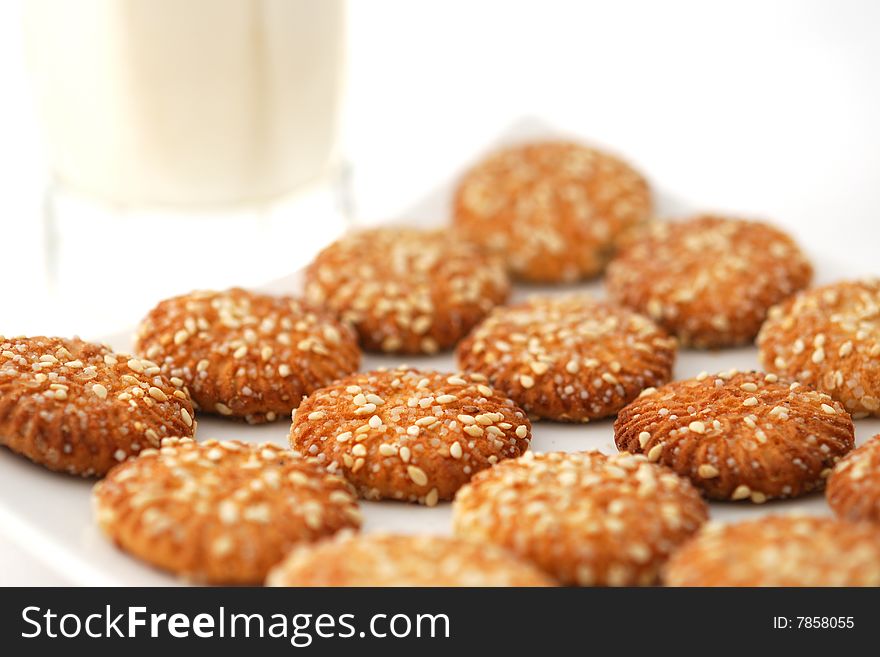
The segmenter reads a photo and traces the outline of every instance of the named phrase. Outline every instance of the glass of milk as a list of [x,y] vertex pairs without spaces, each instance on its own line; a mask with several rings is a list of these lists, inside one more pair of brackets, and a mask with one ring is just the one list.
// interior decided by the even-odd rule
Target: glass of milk
[[46,203],[56,285],[73,293],[99,283],[104,304],[122,292],[143,313],[157,297],[200,287],[256,284],[294,270],[345,228],[344,176],[337,141],[342,89],[345,30],[345,0],[25,0],[25,24],[29,61],[52,172]]

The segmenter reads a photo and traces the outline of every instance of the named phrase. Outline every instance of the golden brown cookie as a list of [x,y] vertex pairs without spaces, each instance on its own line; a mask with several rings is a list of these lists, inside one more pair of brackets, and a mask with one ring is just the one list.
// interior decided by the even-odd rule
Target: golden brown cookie
[[511,273],[519,279],[538,282],[569,282],[598,275],[605,268],[623,232],[648,218],[652,210],[650,190],[643,177],[620,159],[601,151],[573,143],[559,142],[539,142],[505,149],[491,155],[468,172],[461,182],[454,199],[454,226],[461,234],[503,256]]
[[808,290],[772,309],[758,337],[761,361],[768,370],[787,376],[827,393],[840,402],[856,418],[869,415],[880,416],[880,280],[865,280],[838,283]]
[[493,545],[444,536],[419,536],[340,533],[337,537],[323,541],[315,545],[296,549],[280,564],[270,572],[267,582],[269,586],[324,587],[532,587],[555,586],[553,580],[532,565]]
[[674,382],[655,390],[647,390],[635,401],[621,411],[614,425],[616,445],[621,450],[646,454],[649,460],[663,464],[692,481],[708,498],[724,500],[749,500],[760,503],[772,498],[796,497],[824,487],[825,480],[838,460],[853,448],[854,427],[850,417],[839,404],[826,395],[804,386],[779,379],[775,374],[734,371],[711,376],[703,374],[694,379]]
[[880,435],[877,435],[839,461],[828,480],[826,492],[826,497],[830,506],[839,517],[853,521],[868,521],[880,524]]
[[511,401],[485,384],[485,377],[475,374],[452,374],[402,368],[393,370],[379,370],[350,376],[310,395],[295,413],[290,434],[290,446],[305,456],[315,458],[331,472],[343,474],[366,499],[386,498],[416,502],[432,506],[439,500],[447,500],[476,473],[504,459],[521,455],[529,446],[531,427],[525,413]]
[[654,584],[668,555],[706,521],[709,511],[695,488],[685,479],[639,455],[621,454],[606,456],[598,452],[528,454],[521,458],[506,461],[475,476],[458,494],[453,505],[453,524],[456,535],[499,545],[532,562],[564,584],[625,586]]
[[139,327],[136,345],[137,352],[159,363],[164,374],[184,380],[193,399],[201,410],[256,423],[271,421],[289,414],[306,394],[356,370],[359,366],[360,354],[353,330],[329,312],[296,298],[265,295],[236,288],[221,292],[195,292],[163,301],[150,312]]
[[789,235],[767,224],[713,216],[701,216],[687,221],[655,222],[633,236],[608,268],[606,284],[612,299],[650,317],[678,337],[684,345],[700,348],[725,347],[750,343],[757,334],[770,308],[810,283],[813,269]]
[[432,353],[451,348],[494,306],[504,301],[509,294],[509,284],[502,262],[474,245],[444,231],[401,228],[380,228],[350,234],[323,250],[306,271],[306,296],[313,302],[331,307],[357,327],[362,346],[367,350],[397,353]]
[[356,502],[346,482],[286,449],[274,445],[210,440],[201,443],[165,438],[160,449],[144,450],[140,456],[116,467],[92,491],[96,519],[102,530],[121,548],[155,566],[201,582],[231,584],[261,584],[269,570],[295,546],[332,535],[343,528],[359,528],[360,518]]
[[880,586],[880,530],[873,526],[826,518],[797,516],[770,516],[729,525],[710,523],[690,541],[673,555],[664,571],[664,582],[670,586],[699,587],[787,587]]
[[626,309],[582,295],[557,298],[536,298],[514,306],[495,309],[458,347],[457,354],[461,369],[485,374],[490,383],[534,416],[563,421],[586,421],[613,415],[647,387],[662,385],[670,380],[676,353],[676,342],[649,320]]
[[193,407],[180,379],[164,377],[155,363],[112,351],[108,347],[79,340],[48,337],[0,337],[0,443],[49,469],[84,476],[102,476],[113,466],[145,448],[158,446],[161,439],[173,435],[192,436],[195,429]]

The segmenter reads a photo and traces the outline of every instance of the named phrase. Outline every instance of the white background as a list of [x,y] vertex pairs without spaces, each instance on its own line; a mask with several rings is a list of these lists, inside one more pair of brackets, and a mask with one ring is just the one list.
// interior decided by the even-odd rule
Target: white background
[[[645,171],[659,189],[694,206],[768,218],[791,229],[808,250],[848,262],[853,274],[878,272],[874,259],[880,234],[880,3],[870,1],[610,2],[542,2],[353,0],[350,7],[348,100],[344,130],[345,153],[353,165],[356,212],[366,222],[397,216],[429,189],[453,175],[498,133],[522,116],[536,116],[564,130],[612,147]],[[22,49],[19,1],[5,0],[0,11],[0,332],[57,333],[96,332],[88,318],[59,313],[46,289],[40,223],[46,169],[30,99]],[[43,583],[23,553],[0,545],[0,583]],[[99,328],[110,332],[133,320],[120,319]]]

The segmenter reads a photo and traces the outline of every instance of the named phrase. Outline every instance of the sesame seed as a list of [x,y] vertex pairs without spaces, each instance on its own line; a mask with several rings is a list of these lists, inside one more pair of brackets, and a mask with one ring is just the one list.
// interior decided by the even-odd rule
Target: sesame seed
[[519,425],[516,430],[515,432],[517,437],[522,438],[520,439],[525,438],[528,433],[528,428],[524,425]]
[[835,415],[836,414],[836,410],[831,406],[827,404],[823,403],[820,408],[827,414],[831,415]]
[[699,421],[693,421],[688,426],[689,430],[695,433],[701,434],[705,434],[705,426],[703,422]]
[[648,431],[644,431],[639,434],[638,438],[640,447],[644,448],[650,439],[651,435]]
[[181,408],[180,413],[181,417],[183,421],[188,427],[192,426],[193,422],[192,418],[190,414],[185,408]]
[[468,434],[475,437],[479,437],[485,434],[483,428],[477,425],[469,425],[464,427],[463,426],[463,431]]
[[753,396],[748,398],[743,401],[743,405],[749,407],[754,406],[758,404],[758,401],[756,397]]
[[407,427],[406,433],[410,436],[417,437],[420,433],[420,427],[415,425],[414,425]]
[[425,502],[426,506],[431,507],[435,506],[438,502],[439,498],[439,493],[437,488],[432,488],[429,492],[425,497]]
[[108,394],[108,390],[104,385],[100,384],[94,384],[92,387],[92,392],[101,399],[105,399]]
[[418,467],[410,464],[407,468],[407,473],[409,477],[415,484],[419,486],[425,486],[428,482],[428,478],[426,474],[422,469]]
[[215,410],[222,415],[228,416],[232,414],[232,410],[226,405],[219,402],[215,404]]
[[493,389],[485,384],[478,384],[477,389],[483,396],[488,397],[493,396]]
[[404,463],[408,463],[411,457],[411,451],[407,446],[402,446],[398,451],[399,456]]
[[748,486],[744,485],[739,485],[733,492],[731,496],[731,500],[740,500],[748,498],[751,494],[751,490]]
[[175,332],[173,339],[174,344],[179,346],[186,342],[190,336],[189,332],[185,329],[181,329]]
[[653,462],[658,461],[663,451],[663,445],[659,443],[651,448],[647,454],[647,458]]
[[752,382],[746,382],[739,387],[746,392],[755,392],[758,390],[758,386]]
[[346,442],[351,439],[352,435],[353,435],[351,431],[346,431],[336,436],[336,441],[342,443]]
[[415,421],[415,426],[420,427],[427,426],[437,422],[437,418],[433,416],[425,416]]
[[366,402],[375,404],[377,406],[382,405],[386,402],[383,398],[375,394],[369,394],[365,396]]
[[114,453],[114,459],[120,462],[124,461],[127,455],[122,449],[117,449]]
[[698,469],[698,475],[702,478],[706,479],[713,478],[719,476],[719,470],[715,467],[709,464],[701,464]]
[[393,456],[397,454],[397,448],[392,445],[385,443],[381,443],[378,448],[380,455],[387,456]]
[[817,364],[822,362],[825,358],[825,354],[824,349],[820,347],[816,349],[813,353],[811,358],[812,362]]
[[475,423],[476,421],[474,417],[470,415],[464,414],[458,414],[457,417],[458,421],[465,425],[470,425]]
[[450,456],[455,459],[460,459],[463,453],[462,448],[460,443],[456,441],[450,447]]
[[530,376],[526,375],[522,375],[518,378],[523,388],[529,389],[533,387],[535,383],[534,379]]
[[352,447],[351,452],[354,456],[366,456],[367,452],[366,448],[363,443],[358,443]]
[[371,428],[376,429],[382,426],[383,423],[381,418],[377,415],[373,415],[369,420],[368,423]]
[[290,375],[292,370],[290,366],[286,364],[281,364],[278,368],[278,372],[281,377],[286,377]]
[[458,376],[451,376],[447,378],[447,383],[454,385],[466,385],[467,381]]
[[308,420],[314,421],[323,419],[327,415],[322,411],[313,411],[307,416]]
[[168,397],[162,390],[154,386],[149,388],[149,395],[156,400],[160,402],[167,401]]
[[447,404],[455,401],[459,398],[457,396],[449,394],[445,394],[437,397],[435,401],[439,404]]

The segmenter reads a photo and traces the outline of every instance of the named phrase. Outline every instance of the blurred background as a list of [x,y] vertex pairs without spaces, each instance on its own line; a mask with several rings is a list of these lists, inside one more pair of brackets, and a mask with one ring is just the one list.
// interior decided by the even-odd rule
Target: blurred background
[[[646,173],[657,190],[682,206],[767,218],[791,229],[811,254],[845,262],[852,275],[876,272],[874,251],[880,235],[880,3],[867,0],[616,1],[612,2],[515,1],[293,0],[6,0],[0,4],[0,195],[0,334],[79,334],[93,339],[130,327],[160,296],[200,286],[255,285],[296,270],[345,227],[395,219],[444,220],[443,204],[429,204],[465,167],[523,119],[614,149]],[[0,545],[0,583],[46,583],[18,550]]]
[[833,242],[842,259],[871,264],[880,205],[880,41],[880,3],[865,1],[619,2],[402,1],[208,0],[9,0],[0,5],[0,78],[3,82],[0,165],[3,184],[0,333],[78,333],[93,338],[131,325],[159,296],[200,286],[255,285],[295,270],[346,226],[401,218],[524,117],[617,151],[643,170],[662,193],[689,206],[765,217],[794,229],[809,251]]

